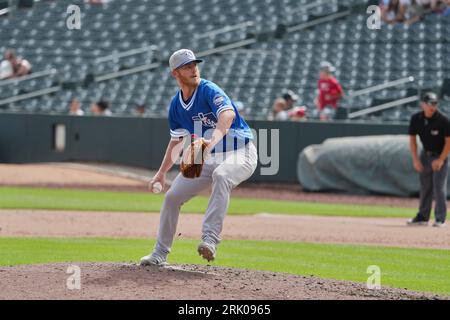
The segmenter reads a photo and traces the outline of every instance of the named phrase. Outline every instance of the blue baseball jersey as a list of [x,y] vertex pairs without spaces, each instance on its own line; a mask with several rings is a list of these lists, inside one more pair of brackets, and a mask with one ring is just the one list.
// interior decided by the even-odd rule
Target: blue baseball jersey
[[200,135],[206,139],[210,139],[218,121],[220,113],[227,110],[233,110],[235,114],[234,120],[227,135],[217,144],[212,152],[224,152],[234,150],[246,144],[253,139],[253,135],[248,125],[240,115],[234,103],[225,93],[222,89],[212,82],[201,78],[200,84],[195,91],[189,101],[184,101],[180,89],[172,100],[169,109],[169,118],[170,134],[173,139],[178,139],[193,134]]

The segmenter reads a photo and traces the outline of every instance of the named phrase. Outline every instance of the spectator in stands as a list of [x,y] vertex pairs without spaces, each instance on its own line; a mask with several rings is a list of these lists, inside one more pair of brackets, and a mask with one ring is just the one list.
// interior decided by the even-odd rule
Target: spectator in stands
[[334,118],[338,105],[339,100],[343,97],[344,93],[342,88],[339,82],[333,75],[335,71],[335,67],[330,63],[324,60],[320,65],[320,71],[318,83],[318,95],[315,100],[316,110],[318,117],[322,120],[328,120]]
[[447,8],[450,4],[450,0],[410,0],[410,5],[406,8],[405,17],[405,23],[410,24],[414,23],[423,19],[426,14],[434,12],[435,13],[439,13],[446,14]]
[[380,4],[381,12],[381,18],[385,23],[392,24],[403,22],[406,20],[406,13],[408,9],[411,4],[411,0],[382,0]]
[[450,6],[450,0],[415,0],[420,4],[426,9],[428,9],[433,12],[442,13]]
[[450,0],[442,0],[434,1],[437,2],[435,9],[433,10],[446,16],[450,15]]
[[[8,79],[13,77],[13,69],[11,63],[7,60],[5,59],[0,62],[0,80]],[[5,55],[6,57],[6,54]]]
[[8,79],[23,76],[31,73],[31,64],[26,60],[21,57],[15,55],[14,50],[9,49],[4,52],[4,59],[1,63],[0,68],[0,79]]
[[403,23],[410,24],[414,23],[423,19],[424,16],[429,13],[440,13],[446,15],[450,14],[450,0],[382,0],[380,4],[381,10],[381,16],[383,21],[389,24]]
[[437,11],[440,0],[414,0],[412,4],[416,4],[422,7],[422,9],[426,10]]
[[71,115],[75,115],[80,116],[84,115],[84,111],[82,110],[80,102],[75,98],[73,98],[69,106],[69,114]]
[[306,120],[307,109],[306,106],[297,106],[288,111],[288,115],[290,120],[297,121],[302,120]]
[[417,22],[423,19],[423,18],[427,12],[431,10],[432,9],[427,9],[428,6],[432,6],[432,3],[437,1],[427,0],[411,0],[411,4],[406,8],[405,16],[405,20],[404,22],[409,25]]
[[145,104],[141,103],[142,104],[137,104],[135,107],[135,115],[137,116],[144,117],[146,113],[147,107]]
[[298,100],[298,96],[292,90],[288,90],[283,93],[281,97],[277,98],[274,102],[271,115],[269,115],[269,120],[289,120],[291,115],[295,114],[290,113],[294,107],[294,103]]
[[110,104],[108,101],[104,100],[99,100],[99,101],[91,105],[91,112],[95,115],[111,116],[112,114],[110,110]]
[[105,4],[110,0],[85,0],[86,3],[96,5],[101,5]]

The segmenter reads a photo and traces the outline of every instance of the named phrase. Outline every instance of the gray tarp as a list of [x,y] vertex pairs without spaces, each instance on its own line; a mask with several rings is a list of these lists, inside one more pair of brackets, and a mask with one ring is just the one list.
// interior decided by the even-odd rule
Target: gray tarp
[[[419,178],[413,167],[409,149],[409,135],[384,135],[380,136],[348,137],[327,139],[320,145],[310,145],[300,153],[298,163],[298,178],[303,188],[310,191],[340,191],[359,194],[367,194],[372,193],[405,196],[417,195],[419,191]],[[420,151],[422,143],[418,142]]]

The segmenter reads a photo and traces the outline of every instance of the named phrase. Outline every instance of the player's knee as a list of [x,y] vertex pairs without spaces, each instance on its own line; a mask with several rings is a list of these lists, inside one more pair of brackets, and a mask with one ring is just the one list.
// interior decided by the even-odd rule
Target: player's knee
[[212,174],[213,183],[217,183],[222,184],[231,185],[228,175],[224,172],[217,171]]
[[217,170],[213,172],[212,177],[213,181],[225,181],[226,179],[227,178],[225,173]]
[[176,190],[170,189],[166,192],[165,196],[165,200],[166,202],[175,203],[179,201],[180,201],[181,197],[182,196],[175,191]]

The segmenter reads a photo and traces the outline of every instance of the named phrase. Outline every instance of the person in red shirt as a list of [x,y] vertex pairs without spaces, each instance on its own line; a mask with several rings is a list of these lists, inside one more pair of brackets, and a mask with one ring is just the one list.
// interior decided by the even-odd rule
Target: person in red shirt
[[344,94],[343,90],[337,79],[332,75],[335,70],[334,66],[330,63],[325,61],[321,63],[320,68],[320,77],[318,83],[318,95],[315,101],[316,106],[321,120],[327,120],[333,118],[336,112],[340,98],[342,98]]

